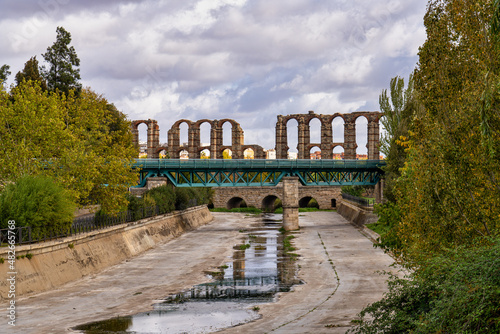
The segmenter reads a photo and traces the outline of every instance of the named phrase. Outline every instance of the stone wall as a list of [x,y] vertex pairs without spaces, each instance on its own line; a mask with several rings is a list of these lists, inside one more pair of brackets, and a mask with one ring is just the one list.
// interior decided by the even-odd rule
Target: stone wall
[[[16,278],[16,296],[20,296],[54,289],[69,282],[77,280],[87,275],[94,274],[153,248],[156,244],[163,243],[176,237],[187,231],[194,229],[210,222],[213,218],[205,205],[181,211],[146,219],[136,222],[119,225],[102,230],[91,232],[47,242],[16,247],[16,255],[21,256],[29,253],[33,255],[31,259],[25,258],[18,259],[15,264]],[[0,255],[5,261],[0,267],[0,277],[7,278],[7,272],[11,271],[7,260],[9,251],[5,248],[0,251]],[[6,300],[8,288],[6,279],[1,279],[0,284],[0,300]]]
[[377,215],[373,212],[373,208],[367,208],[359,206],[352,202],[342,199],[338,205],[337,212],[345,218],[357,226],[362,227],[363,225],[373,223],[377,221],[378,219]]
[[[230,203],[232,198],[240,198],[244,200],[248,206],[253,206],[257,208],[266,208],[266,198],[274,202],[273,197],[283,200],[283,186],[281,182],[277,186],[249,187],[214,187],[214,207],[228,208],[228,203]],[[299,204],[302,199],[309,197],[316,199],[319,205],[320,209],[334,209],[341,198],[341,191],[340,187],[330,186],[305,186],[299,185]]]

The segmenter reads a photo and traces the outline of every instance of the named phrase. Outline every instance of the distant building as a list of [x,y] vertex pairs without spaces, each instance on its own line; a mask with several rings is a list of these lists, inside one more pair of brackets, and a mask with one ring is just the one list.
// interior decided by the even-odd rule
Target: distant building
[[296,152],[288,152],[288,159],[295,160],[297,159],[298,155],[298,153]]
[[140,155],[142,153],[146,153],[147,151],[147,142],[141,141],[139,143],[139,151]]
[[367,160],[368,158],[367,154],[356,154],[356,159],[359,160]]
[[344,159],[344,153],[342,152],[340,153],[333,153],[332,155],[332,159],[336,160],[340,160]]
[[317,151],[310,153],[310,159],[313,160],[321,160],[321,151]]

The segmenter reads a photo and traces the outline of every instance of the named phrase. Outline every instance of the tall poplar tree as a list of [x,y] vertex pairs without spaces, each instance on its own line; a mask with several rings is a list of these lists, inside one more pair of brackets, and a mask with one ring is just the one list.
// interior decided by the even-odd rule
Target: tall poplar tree
[[51,47],[47,48],[47,52],[42,55],[47,63],[49,64],[49,68],[42,67],[44,77],[46,79],[49,90],[53,91],[58,90],[67,94],[72,88],[78,92],[81,90],[81,84],[77,81],[81,79],[78,66],[80,65],[80,61],[73,46],[70,46],[71,40],[71,34],[62,27],[57,27],[57,37],[56,41]]

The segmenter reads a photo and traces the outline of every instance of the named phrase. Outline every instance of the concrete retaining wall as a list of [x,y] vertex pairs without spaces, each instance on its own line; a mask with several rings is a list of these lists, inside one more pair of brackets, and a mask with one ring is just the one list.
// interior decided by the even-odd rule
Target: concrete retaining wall
[[376,222],[379,218],[373,213],[373,209],[369,208],[360,207],[353,203],[343,199],[338,202],[337,208],[337,212],[345,218],[357,226],[362,227],[363,225]]
[[[16,257],[32,253],[32,259],[22,258],[16,260],[15,269],[16,297],[23,295],[42,292],[56,288],[66,283],[77,280],[89,274],[94,274],[144,252],[152,248],[157,244],[165,242],[174,238],[185,232],[196,228],[210,222],[213,218],[206,206],[200,206],[182,211],[146,219],[136,222],[119,225],[102,230],[82,234],[53,241],[29,245],[16,246]],[[4,263],[0,265],[0,300],[6,300],[9,291],[7,278],[10,271],[8,260],[8,248],[0,249],[0,257],[4,259]]]

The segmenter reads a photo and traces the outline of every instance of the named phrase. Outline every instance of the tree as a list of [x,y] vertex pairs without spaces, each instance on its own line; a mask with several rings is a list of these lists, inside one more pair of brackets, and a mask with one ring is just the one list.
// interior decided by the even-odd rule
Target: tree
[[47,52],[42,55],[47,63],[50,65],[49,69],[42,67],[44,76],[47,82],[48,88],[53,91],[58,90],[67,94],[72,89],[80,92],[81,84],[77,81],[81,79],[78,67],[80,65],[80,61],[73,46],[68,46],[71,42],[71,34],[62,27],[57,27],[57,37],[56,41],[51,47],[47,48]]
[[9,94],[0,92],[0,119],[4,125],[0,127],[0,185],[15,182],[24,175],[42,175],[51,176],[71,194],[75,202],[81,205],[96,203],[100,204],[104,212],[112,214],[124,209],[127,204],[126,194],[128,187],[137,182],[137,174],[129,168],[136,154],[131,138],[130,126],[124,115],[111,105],[101,96],[87,89],[82,90],[78,97],[72,90],[67,96],[42,90],[38,82],[23,82],[18,86],[13,88]]
[[[79,202],[86,204],[94,201],[100,204],[105,214],[112,214],[124,209],[127,204],[126,194],[129,186],[137,182],[137,174],[129,168],[136,155],[136,150],[132,142],[132,135],[130,129],[130,122],[126,120],[126,116],[120,112],[103,97],[88,89],[83,89],[77,97],[72,91],[65,100],[66,111],[65,120],[66,125],[78,142],[77,154],[72,153],[67,162],[72,164],[75,175],[71,173],[66,176],[65,182],[80,192]],[[52,171],[57,174],[57,170]]]
[[386,156],[386,163],[384,179],[385,183],[384,193],[386,200],[383,204],[379,204],[375,208],[379,218],[376,224],[379,230],[387,231],[381,234],[377,246],[395,253],[400,252],[401,242],[398,236],[401,213],[395,188],[397,187],[397,181],[401,175],[401,171],[406,161],[406,148],[404,142],[409,136],[412,120],[414,116],[423,114],[421,103],[418,101],[414,84],[413,76],[410,75],[407,88],[405,89],[404,79],[399,77],[391,78],[390,85],[390,96],[388,96],[387,90],[383,90],[379,98],[380,110],[385,114],[381,121],[387,133],[381,138],[381,150]]
[[411,268],[411,273],[404,279],[393,277],[389,282],[389,291],[382,300],[369,306],[362,311],[355,333],[491,333],[500,331],[498,300],[500,289],[499,256],[500,246],[500,94],[500,0],[430,0],[424,20],[428,38],[419,50],[419,62],[414,77],[416,97],[426,112],[417,112],[407,119],[409,126],[408,135],[400,139],[399,144],[404,147],[404,163],[393,183],[392,191],[394,200],[381,207],[380,220],[389,220],[391,239],[384,239],[386,249],[400,251],[402,263]]
[[2,123],[0,127],[0,184],[13,182],[25,175],[38,175],[51,166],[50,161],[62,159],[66,153],[72,150],[76,144],[74,136],[66,130],[64,120],[65,112],[64,104],[60,97],[54,94],[43,91],[37,82],[23,82],[8,93],[0,94],[0,119]]
[[3,90],[3,85],[11,73],[10,70],[9,72],[10,66],[5,64],[0,67],[0,85]]
[[[413,95],[417,103],[413,113],[401,114],[404,121],[396,123],[408,127],[407,134],[395,132],[391,123],[388,128],[396,134],[397,145],[391,145],[395,153],[395,160],[389,151],[388,164],[389,175],[395,175],[394,182],[390,181],[389,199],[393,203],[379,212],[382,220],[387,217],[386,223],[392,226],[392,247],[398,247],[410,265],[416,265],[427,258],[440,254],[460,245],[476,246],[490,243],[488,236],[498,235],[500,228],[500,153],[497,149],[500,145],[500,49],[495,42],[499,39],[493,28],[499,9],[499,2],[466,0],[466,1],[437,0],[430,1],[424,21],[427,31],[427,39],[419,52],[419,63],[414,75]],[[388,105],[386,96],[381,96],[381,109],[395,111],[403,104],[402,83],[396,80],[390,85],[398,97],[391,110]]]
[[223,158],[224,159],[232,159],[232,154],[231,150],[227,149],[226,149],[222,152]]
[[24,81],[28,81],[31,80],[35,82],[39,82],[43,91],[47,90],[47,85],[45,80],[41,74],[40,74],[38,62],[35,55],[27,61],[23,70],[17,73],[15,78],[18,85]]

